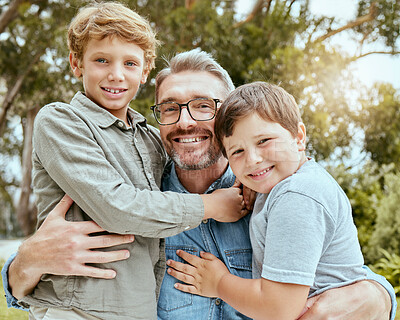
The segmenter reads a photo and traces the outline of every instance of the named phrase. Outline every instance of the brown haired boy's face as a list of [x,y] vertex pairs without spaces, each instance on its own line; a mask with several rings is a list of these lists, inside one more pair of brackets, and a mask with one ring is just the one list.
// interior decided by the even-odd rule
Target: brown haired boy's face
[[278,123],[266,120],[260,117],[256,112],[237,121],[235,125],[231,136],[223,138],[223,142],[232,171],[241,182],[248,187],[260,193],[269,193],[274,186],[281,181],[296,172],[305,161],[305,141],[306,135],[304,125],[300,122],[297,136],[293,138],[292,134]]
[[116,37],[108,37],[101,40],[91,39],[88,43],[83,58],[82,65],[75,59],[73,55],[70,55],[70,65],[76,77],[82,76],[83,84],[86,96],[101,107],[107,110],[115,116],[126,122],[128,104],[135,96],[141,83],[145,83],[148,73],[145,68],[144,51],[137,45],[133,43],[127,42]]

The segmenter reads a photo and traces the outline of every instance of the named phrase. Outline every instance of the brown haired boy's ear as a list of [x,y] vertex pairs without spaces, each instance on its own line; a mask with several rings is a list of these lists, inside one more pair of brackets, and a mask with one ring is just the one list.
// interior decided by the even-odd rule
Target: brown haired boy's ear
[[298,131],[296,139],[298,148],[298,151],[305,151],[306,147],[306,129],[304,124],[305,123],[299,122],[298,127]]
[[69,56],[69,60],[70,66],[72,71],[75,76],[75,77],[79,78],[82,76],[82,72],[80,68],[80,63],[76,56],[76,54],[72,52],[70,52]]

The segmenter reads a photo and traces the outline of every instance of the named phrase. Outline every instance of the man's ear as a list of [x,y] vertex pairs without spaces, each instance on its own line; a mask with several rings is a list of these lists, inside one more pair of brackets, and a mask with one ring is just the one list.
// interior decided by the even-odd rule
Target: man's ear
[[75,76],[75,77],[79,78],[82,76],[82,72],[80,68],[80,62],[77,58],[75,53],[71,52],[70,52],[69,56],[69,60],[70,66],[72,71]]
[[306,148],[306,129],[304,123],[300,122],[299,121],[298,127],[298,131],[296,139],[298,148],[298,151],[304,151]]

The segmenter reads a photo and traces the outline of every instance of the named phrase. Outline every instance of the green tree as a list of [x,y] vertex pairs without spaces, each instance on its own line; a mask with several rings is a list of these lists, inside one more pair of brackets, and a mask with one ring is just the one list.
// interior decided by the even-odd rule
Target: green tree
[[371,261],[375,261],[382,257],[382,253],[379,251],[381,247],[391,254],[400,255],[400,209],[399,205],[400,201],[400,174],[388,173],[384,178],[384,195],[381,199],[376,211],[377,213],[376,223],[373,232],[369,241],[369,248],[367,254],[368,259]]
[[[399,34],[399,6],[396,0],[359,1],[359,10],[354,19],[342,25],[335,18],[326,16],[318,17],[311,15],[308,0],[257,0],[249,14],[244,17],[238,15],[235,6],[236,1],[212,0],[153,0],[120,0],[144,16],[148,17],[163,43],[158,52],[159,57],[168,57],[179,51],[187,50],[197,47],[209,52],[228,70],[236,85],[261,79],[280,84],[295,96],[301,108],[303,117],[308,129],[310,154],[319,160],[332,161],[349,154],[353,144],[354,112],[350,105],[347,89],[356,86],[348,70],[352,62],[369,54],[366,44],[382,39],[386,46],[385,54],[398,54],[396,45]],[[15,134],[10,124],[12,119],[20,118],[24,139],[16,144],[24,172],[22,181],[17,181],[19,177],[8,177],[0,172],[4,182],[0,189],[11,190],[5,183],[20,183],[22,192],[16,209],[22,225],[33,225],[28,217],[34,215],[29,203],[30,188],[29,161],[31,133],[31,124],[38,109],[45,104],[54,100],[68,101],[80,85],[69,76],[65,34],[66,27],[78,8],[89,1],[67,0],[48,1],[42,0],[22,1],[15,0],[0,2],[0,24],[2,35],[0,42],[0,127],[4,127],[2,139]],[[153,121],[148,108],[154,101],[154,83],[151,79],[164,64],[159,58],[147,84],[143,86],[132,106]],[[352,32],[361,49],[353,55],[345,54],[330,44],[330,39],[340,32]],[[22,227],[27,234],[30,228]]]
[[400,162],[397,160],[400,159],[400,94],[389,84],[376,84],[369,93],[367,97],[362,100],[362,109],[358,117],[358,122],[363,131],[365,136],[364,141],[364,148],[370,155],[371,159],[380,165],[394,163],[396,169],[400,171]]

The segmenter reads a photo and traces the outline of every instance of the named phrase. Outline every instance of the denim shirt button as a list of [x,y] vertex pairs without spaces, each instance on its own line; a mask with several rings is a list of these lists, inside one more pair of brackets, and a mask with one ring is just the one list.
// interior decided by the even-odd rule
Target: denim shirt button
[[221,303],[221,299],[218,298],[215,300],[215,303],[218,307]]
[[208,223],[208,219],[204,219],[202,222],[202,223],[207,224]]

